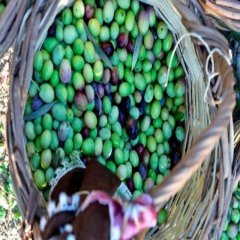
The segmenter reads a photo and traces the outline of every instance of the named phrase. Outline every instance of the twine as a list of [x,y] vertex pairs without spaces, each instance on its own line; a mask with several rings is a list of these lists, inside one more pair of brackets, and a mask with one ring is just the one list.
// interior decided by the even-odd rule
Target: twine
[[[167,77],[164,87],[166,88],[169,80],[169,76],[172,65],[173,58],[179,46],[182,41],[183,40],[188,37],[194,37],[196,38],[204,45],[208,52],[208,56],[205,65],[205,72],[207,76],[207,84],[206,89],[204,95],[204,101],[207,102],[207,94],[210,87],[210,84],[212,80],[213,79],[220,74],[217,72],[215,72],[214,67],[215,64],[214,59],[213,57],[214,53],[218,53],[219,55],[223,57],[223,59],[229,64],[227,65],[231,65],[231,61],[230,58],[227,57],[225,53],[218,48],[215,48],[211,50],[209,45],[208,44],[201,36],[196,33],[192,32],[193,33],[187,33],[181,36],[177,42],[175,46],[171,55],[170,60]],[[211,71],[209,71],[210,67],[211,66]]]

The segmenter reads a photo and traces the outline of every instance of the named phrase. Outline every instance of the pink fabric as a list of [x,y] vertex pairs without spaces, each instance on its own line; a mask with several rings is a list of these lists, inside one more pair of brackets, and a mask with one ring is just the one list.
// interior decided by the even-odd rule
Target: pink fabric
[[157,212],[153,203],[152,197],[146,194],[142,195],[135,200],[130,202],[126,202],[122,203],[120,200],[111,198],[110,196],[103,192],[99,191],[95,191],[90,193],[83,203],[81,207],[81,211],[83,211],[92,203],[97,202],[103,205],[107,205],[109,209],[109,213],[111,225],[111,239],[117,239],[126,240],[130,239],[140,232],[140,231],[144,229],[149,228],[156,226],[157,222]]

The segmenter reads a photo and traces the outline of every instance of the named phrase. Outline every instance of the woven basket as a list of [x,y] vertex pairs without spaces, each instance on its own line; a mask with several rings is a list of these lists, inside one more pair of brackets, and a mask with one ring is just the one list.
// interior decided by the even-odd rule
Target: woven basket
[[[212,16],[216,20],[213,22],[217,25],[216,26],[223,30],[228,30],[228,29],[240,32],[240,2],[237,0],[197,0],[199,3],[198,8],[202,8],[207,14]],[[193,1],[196,2],[195,0]]]
[[22,22],[26,11],[30,3],[30,1],[22,0],[9,0],[5,1],[7,2],[6,8],[0,18],[0,57],[3,55],[12,44],[19,31],[19,28]]
[[[153,235],[151,239],[205,239],[209,237],[213,239],[218,238],[221,232],[222,219],[226,204],[226,197],[230,190],[230,184],[232,177],[233,135],[231,114],[235,105],[234,80],[233,71],[224,58],[218,54],[214,54],[215,68],[219,75],[211,81],[211,86],[208,92],[208,102],[203,99],[208,83],[204,69],[208,53],[199,40],[195,41],[188,36],[179,43],[178,54],[187,75],[187,86],[186,103],[187,107],[186,138],[182,150],[183,154],[180,162],[162,184],[155,189],[151,194],[157,207],[160,208],[166,204],[169,214],[168,222]],[[23,237],[29,238],[33,235],[35,240],[39,235],[39,217],[46,212],[46,205],[40,192],[35,187],[26,153],[23,129],[24,122],[23,115],[33,71],[33,60],[34,52],[40,48],[49,28],[53,22],[57,14],[65,7],[72,4],[72,0],[50,0],[48,1],[37,1],[31,10],[31,14],[26,17],[18,36],[14,51],[10,91],[11,96],[9,105],[8,120],[8,147],[11,173],[19,208],[24,219],[23,230]],[[217,31],[206,26],[206,24],[212,25],[191,1],[143,0],[155,7],[156,12],[166,23],[174,35],[176,41],[182,36],[191,31],[202,37],[210,47],[218,47],[228,57],[229,52],[227,40]]]

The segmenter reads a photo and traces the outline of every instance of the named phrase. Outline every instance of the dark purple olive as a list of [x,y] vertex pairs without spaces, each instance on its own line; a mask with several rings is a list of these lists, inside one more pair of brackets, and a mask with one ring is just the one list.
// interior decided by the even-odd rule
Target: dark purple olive
[[111,85],[109,84],[105,84],[104,86],[104,90],[106,95],[110,95],[111,93]]
[[180,153],[178,152],[173,152],[172,162],[173,166],[172,167],[176,166],[180,160]]
[[87,107],[88,103],[88,101],[86,95],[79,91],[77,91],[75,95],[75,103],[77,106],[81,111],[85,111]]
[[147,104],[144,99],[144,97],[142,100],[138,105],[139,110],[140,114],[140,116],[142,116],[146,114],[146,108]]
[[140,163],[139,167],[138,165],[138,170],[141,176],[143,181],[147,178],[147,168],[145,164],[144,163]]
[[110,81],[113,86],[119,85],[118,84],[119,81],[118,76],[118,70],[115,66],[111,71],[111,77]]
[[53,37],[55,37],[56,33],[56,25],[54,22],[50,27],[48,31],[48,36]]
[[105,84],[109,83],[111,77],[111,73],[109,69],[107,68],[105,68],[104,71],[103,75],[102,82]]
[[93,88],[95,93],[98,91],[97,83],[93,82],[92,85]]
[[119,113],[119,115],[118,120],[121,125],[125,125],[127,120],[127,115],[120,110]]
[[127,186],[130,191],[130,192],[134,192],[135,188],[134,187],[133,179],[132,178],[128,180],[127,181]]
[[155,41],[156,40],[158,39],[157,29],[156,28],[152,28],[151,30]]
[[128,113],[130,112],[131,104],[131,102],[130,97],[123,97],[119,106],[119,107],[123,112]]
[[138,126],[136,121],[132,119],[129,119],[127,122],[126,128],[127,132],[128,135],[130,139],[135,140],[138,136]]
[[96,95],[94,102],[95,100],[95,106],[94,110],[96,114],[100,116],[102,112],[102,103],[101,99],[97,96]]
[[129,53],[133,53],[134,51],[134,42],[131,40],[129,40],[127,44],[126,49],[128,52]]
[[139,156],[142,156],[145,149],[143,144],[139,143],[135,146],[135,149]]
[[117,39],[117,44],[119,48],[125,48],[127,46],[128,42],[128,37],[126,33],[122,32],[123,33],[120,33]]
[[32,100],[31,106],[34,111],[35,111],[42,107],[43,103],[42,99],[38,96],[35,96]]
[[163,106],[164,106],[166,100],[164,96],[163,96],[160,102],[162,107]]
[[107,42],[103,42],[101,45],[101,47],[104,52],[107,56],[112,56],[113,52],[114,52],[114,48],[113,44],[109,41],[105,41]]
[[87,22],[92,18],[93,18],[94,14],[94,8],[90,5],[88,3],[85,7],[85,10],[84,17]]
[[81,134],[83,138],[85,138],[89,137],[90,132],[89,128],[87,128],[86,126],[82,128],[84,129],[81,130]]
[[102,98],[104,95],[104,85],[102,84],[98,84],[97,87],[98,90],[97,91],[100,98]]

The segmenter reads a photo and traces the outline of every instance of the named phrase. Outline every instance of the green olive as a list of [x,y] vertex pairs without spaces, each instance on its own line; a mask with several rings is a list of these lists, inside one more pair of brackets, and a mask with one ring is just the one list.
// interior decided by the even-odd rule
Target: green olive
[[82,18],[84,15],[85,10],[84,3],[83,4],[82,0],[76,0],[73,5],[73,14],[76,19]]
[[99,137],[98,136],[95,140],[95,156],[100,156],[102,154],[103,148],[103,140]]
[[133,175],[133,180],[135,189],[140,190],[141,190],[143,185],[142,178],[139,172],[135,172]]
[[106,140],[103,145],[103,155],[107,160],[109,158],[112,152],[112,148],[113,150],[112,146],[112,142],[110,140]]
[[165,39],[167,35],[168,31],[168,29],[166,23],[162,21],[159,21],[159,22],[157,26],[157,32],[159,39]]
[[158,216],[157,221],[159,225],[162,225],[166,223],[168,217],[168,213],[167,213],[166,209],[162,209],[158,212]]
[[76,39],[77,39],[78,35],[76,28],[74,25],[69,25],[65,27],[64,30],[63,34],[63,38],[66,44],[73,44]]
[[36,150],[35,146],[33,142],[29,142],[26,144],[26,148],[27,156],[30,158],[35,154]]
[[59,44],[53,49],[52,54],[52,59],[54,64],[58,66],[62,61],[64,57],[65,53],[65,50],[61,44]]
[[30,166],[32,171],[36,171],[40,166],[40,157],[38,153],[35,153],[30,160]]
[[135,17],[134,14],[130,9],[127,13],[125,21],[125,27],[127,31],[131,32],[133,29],[135,23],[136,25],[135,21]]
[[89,30],[94,37],[98,37],[100,34],[100,29],[101,31],[100,24],[97,19],[93,18],[88,22],[88,26]]
[[66,155],[70,155],[72,153],[73,149],[73,143],[72,139],[68,138],[64,143],[64,150],[66,154]]
[[26,137],[30,140],[34,140],[36,136],[35,130],[34,128],[34,124],[32,122],[28,121],[25,125],[25,133]]
[[48,60],[50,59],[50,55],[49,54],[51,53],[58,43],[57,39],[52,37],[49,37],[45,39],[43,45],[43,46],[46,50],[47,51],[42,51],[43,56],[43,60]]
[[74,70],[79,71],[81,71],[83,69],[85,61],[84,63],[84,61],[83,57],[79,55],[75,55],[72,60],[72,65]]
[[120,179],[122,181],[126,179],[127,175],[127,169],[125,165],[123,164],[119,166],[118,167],[116,171],[116,174]]
[[51,167],[50,167],[46,170],[45,174],[46,180],[49,184],[54,177],[55,173],[55,172],[53,168]]
[[66,119],[66,117],[67,113],[66,108],[63,104],[59,103],[57,103],[53,106],[52,110],[52,114],[55,119],[59,121],[65,121]]
[[62,12],[61,18],[62,16],[62,21],[65,25],[69,25],[71,24],[73,19],[72,12],[70,8],[65,8]]
[[106,23],[110,23],[113,19],[114,15],[114,10],[115,12],[114,6],[112,1],[107,1],[104,6],[103,11],[103,18]]
[[84,115],[84,121],[86,126],[90,129],[94,129],[96,127],[97,123],[97,118],[95,114],[91,111],[87,111]]
[[50,149],[44,149],[41,154],[41,166],[44,170],[45,169],[49,168],[50,165],[52,160],[52,153]]
[[53,64],[51,60],[47,60],[45,61],[44,61],[42,69],[42,79],[46,81],[50,79],[54,69]]
[[93,70],[91,65],[87,63],[87,64],[84,65],[83,72],[83,76],[85,80],[87,83],[91,83],[92,82],[94,77],[93,74]]
[[103,76],[103,72],[104,70],[102,62],[99,60],[95,61],[95,62],[93,66],[93,77],[96,82],[99,82],[102,78]]
[[45,188],[47,184],[44,172],[41,170],[39,169],[35,171],[34,176],[34,180],[38,188],[41,189]]
[[113,161],[109,161],[106,163],[106,167],[112,172],[115,173],[117,169],[115,163]]
[[173,43],[173,37],[171,33],[169,31],[169,34],[168,32],[166,36],[163,40],[163,50],[164,52],[168,52],[172,47]]
[[37,51],[34,56],[33,64],[35,69],[38,71],[41,71],[43,64],[43,55],[41,51]]
[[147,139],[147,147],[150,153],[152,153],[156,151],[157,145],[155,138],[153,136],[149,136]]
[[51,76],[50,80],[50,84],[52,87],[56,87],[58,85],[59,81],[59,74],[57,70],[54,70]]
[[84,139],[81,147],[84,155],[90,156],[90,155],[94,154],[95,150],[95,144],[93,140],[94,139],[89,138],[85,138],[87,139]]
[[94,12],[94,18],[96,18],[100,24],[101,25],[103,25],[103,9],[101,8],[96,8]]

